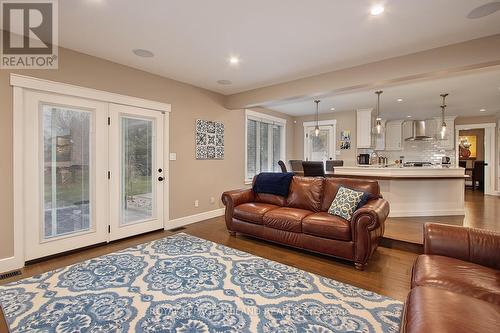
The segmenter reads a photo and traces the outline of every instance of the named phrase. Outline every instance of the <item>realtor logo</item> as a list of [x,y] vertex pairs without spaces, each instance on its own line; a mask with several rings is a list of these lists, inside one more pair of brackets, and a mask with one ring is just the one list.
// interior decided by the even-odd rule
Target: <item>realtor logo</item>
[[1,52],[1,57],[0,68],[5,69],[58,69],[58,61],[57,0],[29,0],[25,1],[5,0],[0,1],[1,15],[0,13],[2,31]]

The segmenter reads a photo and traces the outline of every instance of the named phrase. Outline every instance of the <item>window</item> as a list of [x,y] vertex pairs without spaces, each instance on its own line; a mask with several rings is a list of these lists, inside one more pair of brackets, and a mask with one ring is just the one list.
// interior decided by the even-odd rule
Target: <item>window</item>
[[245,176],[247,181],[251,181],[255,175],[261,172],[277,172],[281,170],[278,164],[278,160],[285,160],[286,120],[274,117],[248,110],[246,110],[246,169]]

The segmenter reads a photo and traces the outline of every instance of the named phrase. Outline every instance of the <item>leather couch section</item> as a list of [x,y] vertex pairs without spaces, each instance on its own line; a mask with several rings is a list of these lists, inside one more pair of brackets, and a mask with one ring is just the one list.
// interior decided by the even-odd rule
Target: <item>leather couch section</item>
[[255,202],[250,203],[246,203],[239,205],[234,208],[234,212],[233,216],[238,219],[249,222],[259,224],[263,224],[263,218],[264,214],[271,210],[280,208],[279,206],[263,203]]
[[315,212],[320,212],[324,178],[320,177],[293,177],[290,187],[289,196],[288,194],[286,205],[290,207],[308,210]]
[[340,217],[331,215],[326,212],[319,212],[308,216],[303,219],[302,224],[302,231],[306,234],[323,237],[331,239],[335,239],[349,241],[351,240],[351,235],[350,222]]
[[257,202],[270,204],[278,206],[285,206],[286,200],[285,198],[277,195],[264,193],[255,193],[255,201]]
[[268,212],[264,215],[263,219],[264,225],[271,228],[298,233],[302,232],[302,220],[307,216],[312,214],[312,212],[308,210],[299,209],[295,208],[283,207]]
[[413,267],[411,284],[412,288],[405,304],[400,333],[408,333],[450,332],[457,333],[488,333],[499,332],[500,326],[500,271],[498,270],[500,238],[500,233],[464,227],[430,223],[424,225],[424,254],[418,257]]
[[418,287],[411,290],[405,304],[405,308],[400,333],[407,333],[493,333],[499,331],[500,315],[500,306],[490,303],[468,296],[438,288],[426,287]]
[[379,197],[370,201],[356,212],[350,222],[321,211],[325,188],[324,183],[332,184],[328,191],[336,193],[335,186],[343,185],[347,187],[378,193],[379,189],[377,181],[365,180],[355,180],[342,178],[333,180],[320,177],[295,177],[290,184],[289,195],[286,199],[272,195],[264,195],[253,193],[252,189],[228,191],[223,193],[222,200],[226,207],[225,220],[228,231],[233,235],[239,233],[290,246],[348,260],[354,261],[356,268],[362,270],[379,244],[384,231],[384,224],[389,212],[389,206],[388,202]]
[[328,211],[341,185],[342,186],[347,187],[354,190],[366,192],[372,194],[374,198],[380,196],[379,185],[377,181],[373,180],[366,180],[343,178],[326,178],[324,184],[324,189],[321,207],[321,211]]
[[500,306],[500,272],[494,269],[457,259],[442,256],[430,255],[423,255],[418,257],[413,269],[412,278],[412,287],[423,286],[429,286],[436,287],[467,295],[493,303]]

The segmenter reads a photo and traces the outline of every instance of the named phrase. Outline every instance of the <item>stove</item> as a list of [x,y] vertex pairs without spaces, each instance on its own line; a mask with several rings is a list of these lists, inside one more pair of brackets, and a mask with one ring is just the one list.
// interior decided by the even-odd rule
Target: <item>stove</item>
[[404,167],[431,167],[433,164],[430,162],[405,162],[404,165]]

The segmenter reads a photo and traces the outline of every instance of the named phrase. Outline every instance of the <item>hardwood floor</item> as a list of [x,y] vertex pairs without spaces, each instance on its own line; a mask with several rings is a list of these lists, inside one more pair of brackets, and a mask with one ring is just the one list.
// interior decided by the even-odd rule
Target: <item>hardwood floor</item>
[[[317,274],[338,280],[400,300],[404,300],[409,289],[409,279],[412,264],[418,254],[405,251],[379,247],[365,271],[357,271],[352,263],[302,251],[239,235],[235,237],[229,235],[226,229],[223,217],[218,217],[190,225],[181,231],[195,236],[232,247],[262,257],[273,260]],[[176,233],[168,231],[159,231],[114,242],[109,244],[54,258],[38,263],[31,264],[22,269],[22,275],[0,281],[2,284],[70,265],[78,262],[113,252],[132,246],[164,237]]]
[[481,192],[468,189],[465,192],[465,216],[422,217],[402,218],[388,218],[386,222],[386,227],[384,235],[385,238],[393,239],[418,244],[423,244],[423,225],[428,222],[440,223],[463,226],[485,229],[496,231],[500,231],[500,197],[496,196],[486,196]]

